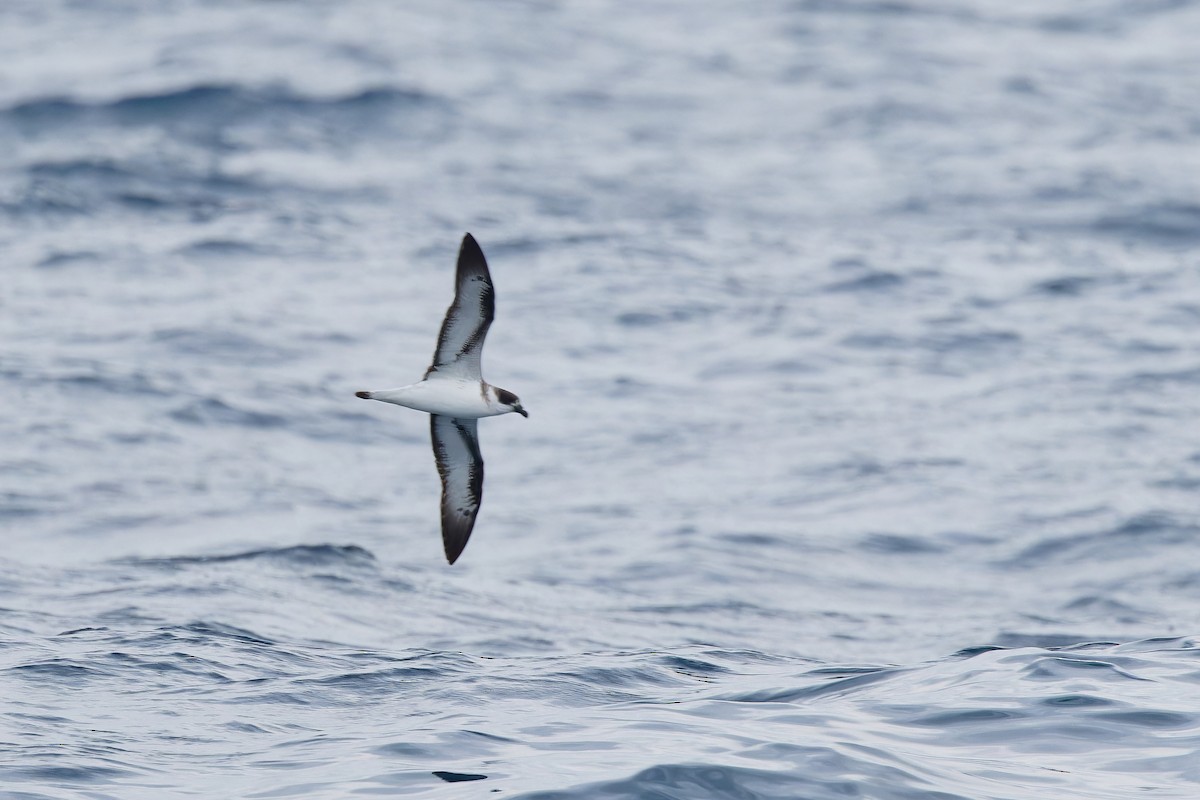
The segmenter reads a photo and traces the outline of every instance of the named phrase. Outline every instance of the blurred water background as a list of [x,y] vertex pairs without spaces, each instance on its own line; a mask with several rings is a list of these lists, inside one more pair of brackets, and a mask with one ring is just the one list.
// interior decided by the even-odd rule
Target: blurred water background
[[[1194,798],[1200,795],[1200,436],[1200,3],[1184,0],[804,0],[727,3],[512,2],[5,0],[0,12],[0,798],[70,799],[443,797],[632,798]],[[426,417],[352,396],[421,377],[452,290],[453,257],[465,230],[488,252],[499,300],[484,375],[519,394],[531,413],[481,423],[488,491],[470,548],[453,569],[443,562]]]

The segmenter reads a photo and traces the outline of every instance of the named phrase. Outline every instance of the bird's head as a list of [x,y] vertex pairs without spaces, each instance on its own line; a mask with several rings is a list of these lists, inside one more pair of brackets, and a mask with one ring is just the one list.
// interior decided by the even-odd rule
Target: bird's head
[[528,413],[523,407],[518,397],[513,393],[503,389],[495,388],[495,394],[498,403],[511,411],[519,414],[528,419]]

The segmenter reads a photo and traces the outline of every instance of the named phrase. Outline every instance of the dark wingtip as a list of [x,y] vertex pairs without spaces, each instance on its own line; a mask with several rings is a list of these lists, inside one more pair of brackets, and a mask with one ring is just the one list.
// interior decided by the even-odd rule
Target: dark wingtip
[[465,265],[478,264],[486,268],[486,259],[480,246],[474,237],[469,232],[464,234],[460,248],[459,255],[459,263]]
[[367,391],[359,391],[355,393],[356,397],[363,399],[372,399],[371,392]]
[[446,558],[449,565],[453,565],[458,559],[465,549],[466,541],[458,542],[452,542],[448,539],[444,543],[444,549]]
[[444,551],[448,564],[453,565],[459,558],[464,551],[470,538],[474,523],[474,520],[460,520],[449,519],[443,514],[442,535],[443,539]]

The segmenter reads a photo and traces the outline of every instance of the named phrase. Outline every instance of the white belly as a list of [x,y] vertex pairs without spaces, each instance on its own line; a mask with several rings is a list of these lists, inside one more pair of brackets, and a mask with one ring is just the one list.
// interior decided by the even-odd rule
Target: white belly
[[395,389],[373,392],[370,398],[392,403],[428,413],[467,419],[503,414],[510,409],[492,404],[487,387],[477,382],[469,382],[443,378],[424,381],[420,383]]

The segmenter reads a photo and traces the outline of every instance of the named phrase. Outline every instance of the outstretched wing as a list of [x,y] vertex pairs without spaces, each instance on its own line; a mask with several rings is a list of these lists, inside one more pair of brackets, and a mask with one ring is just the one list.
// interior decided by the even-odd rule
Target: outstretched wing
[[471,534],[482,499],[484,464],[479,448],[476,419],[462,419],[441,415],[431,414],[431,430],[432,444],[438,471],[442,481],[441,514],[443,539],[446,558],[450,564],[454,563],[463,551]]
[[484,341],[494,316],[494,291],[484,254],[472,235],[468,233],[463,238],[457,261],[455,298],[444,318],[432,363],[425,374],[426,379],[434,374],[471,380],[481,380],[481,357]]

